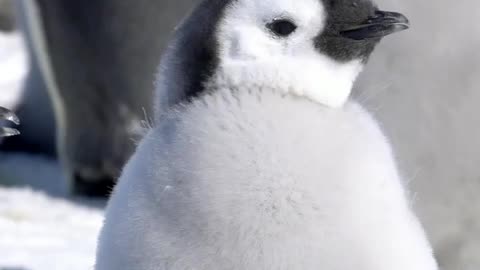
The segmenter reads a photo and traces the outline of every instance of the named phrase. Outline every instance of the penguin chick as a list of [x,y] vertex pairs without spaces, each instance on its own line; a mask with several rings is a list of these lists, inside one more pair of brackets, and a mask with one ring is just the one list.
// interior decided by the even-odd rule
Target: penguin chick
[[388,142],[374,119],[357,104],[346,101],[354,80],[381,37],[407,27],[407,18],[397,13],[379,11],[372,2],[364,0],[208,0],[203,2],[178,29],[161,65],[158,85],[157,122],[142,141],[115,188],[106,211],[106,220],[100,236],[96,264],[96,270],[146,269],[197,269],[342,270],[437,270],[436,263],[422,227],[411,209]]

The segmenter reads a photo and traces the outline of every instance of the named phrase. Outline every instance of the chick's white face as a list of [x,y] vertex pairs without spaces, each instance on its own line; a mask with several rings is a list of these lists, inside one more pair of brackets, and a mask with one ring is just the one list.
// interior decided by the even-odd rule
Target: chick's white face
[[238,86],[246,85],[265,86],[272,87],[281,91],[299,96],[303,96],[327,106],[336,107],[342,106],[348,98],[354,81],[362,67],[362,62],[358,60],[339,62],[322,53],[315,45],[314,40],[321,34],[325,27],[327,14],[320,0],[237,0],[227,7],[218,28],[217,39],[220,54],[219,59],[219,71],[222,79]]

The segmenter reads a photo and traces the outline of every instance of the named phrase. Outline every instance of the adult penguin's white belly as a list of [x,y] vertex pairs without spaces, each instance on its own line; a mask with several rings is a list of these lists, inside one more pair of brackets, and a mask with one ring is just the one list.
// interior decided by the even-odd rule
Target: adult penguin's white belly
[[411,210],[388,143],[373,119],[358,104],[350,103],[339,109],[327,108],[303,98],[266,89],[218,89],[188,104],[177,107],[168,112],[161,124],[150,131],[127,166],[114,192],[107,211],[106,223],[101,236],[96,269],[171,269],[231,269],[312,270],[316,269],[341,270],[436,270],[423,230]]

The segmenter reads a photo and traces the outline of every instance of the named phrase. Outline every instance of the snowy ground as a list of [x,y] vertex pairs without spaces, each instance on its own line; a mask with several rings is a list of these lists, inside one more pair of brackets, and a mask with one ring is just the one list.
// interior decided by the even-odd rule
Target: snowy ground
[[[93,265],[97,235],[102,223],[104,202],[95,202],[66,197],[67,183],[63,181],[60,167],[56,161],[34,156],[5,154],[0,154],[0,270],[77,270],[93,269]],[[0,106],[13,107],[18,100],[23,79],[26,73],[27,60],[20,35],[14,32],[13,34],[0,34]]]
[[102,210],[91,207],[83,206],[77,203],[60,199],[56,199],[42,193],[25,188],[0,188],[0,247],[0,269],[68,269],[73,270],[92,269],[94,261],[94,253],[97,234],[102,222]]

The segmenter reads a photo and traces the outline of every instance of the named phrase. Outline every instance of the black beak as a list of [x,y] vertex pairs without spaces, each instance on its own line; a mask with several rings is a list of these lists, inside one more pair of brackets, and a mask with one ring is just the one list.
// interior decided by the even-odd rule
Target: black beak
[[355,40],[377,39],[401,31],[405,30],[409,28],[409,20],[403,15],[399,13],[394,12],[380,11],[376,11],[374,16],[369,17],[365,22],[359,24],[351,25],[346,25],[342,26],[339,30],[339,34],[344,37]]
[[[12,122],[17,125],[21,123],[20,122],[18,118],[14,113],[7,109],[2,107],[0,107],[0,120],[6,120]],[[20,134],[18,130],[11,128],[4,127],[0,127],[0,137],[5,137],[12,136]]]

